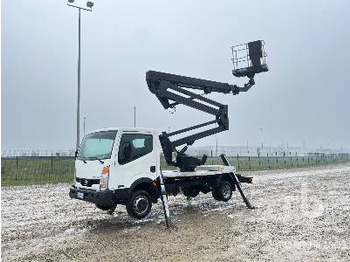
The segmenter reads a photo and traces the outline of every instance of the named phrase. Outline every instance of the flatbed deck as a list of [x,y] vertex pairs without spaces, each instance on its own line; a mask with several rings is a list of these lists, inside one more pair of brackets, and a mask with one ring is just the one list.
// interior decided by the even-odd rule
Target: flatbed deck
[[202,166],[198,166],[194,172],[182,172],[178,170],[162,171],[164,179],[165,178],[171,178],[190,177],[198,177],[209,176],[213,176],[225,173],[235,173],[236,171],[235,167],[233,166],[213,165],[204,165]]

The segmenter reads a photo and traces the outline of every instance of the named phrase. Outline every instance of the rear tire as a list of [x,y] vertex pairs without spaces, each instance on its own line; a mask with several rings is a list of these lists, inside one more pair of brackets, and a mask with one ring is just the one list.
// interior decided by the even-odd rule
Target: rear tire
[[218,197],[217,192],[217,188],[213,188],[212,191],[212,195],[215,200],[220,201],[222,200]]
[[222,201],[226,202],[230,200],[232,195],[232,185],[229,181],[225,180],[223,180],[220,184],[217,190],[217,194],[218,196],[221,200]]
[[131,197],[127,203],[126,205],[126,209],[129,215],[134,218],[139,219],[141,219],[147,216],[150,212],[152,205],[151,197],[150,196],[148,192],[143,190],[138,190],[134,192],[133,192]]
[[214,188],[212,192],[213,198],[219,201],[221,201],[226,202],[230,200],[232,196],[232,192],[233,188],[231,183],[230,182],[226,180],[222,180],[217,188]]

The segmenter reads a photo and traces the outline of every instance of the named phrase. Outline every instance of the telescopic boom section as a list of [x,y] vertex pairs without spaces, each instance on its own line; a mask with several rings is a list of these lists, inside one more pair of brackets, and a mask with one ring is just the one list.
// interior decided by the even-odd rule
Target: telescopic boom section
[[[146,74],[147,83],[150,91],[155,94],[165,109],[172,108],[180,104],[185,105],[212,115],[216,118],[211,121],[196,125],[170,133],[164,132],[160,135],[160,139],[163,151],[167,164],[178,167],[183,171],[193,171],[196,166],[204,164],[206,156],[201,160],[184,154],[188,145],[192,145],[196,140],[224,131],[229,129],[228,110],[228,106],[217,102],[190,91],[187,89],[194,89],[204,91],[205,95],[212,92],[237,95],[240,91],[246,91],[254,84],[254,80],[251,78],[250,82],[243,87],[232,85],[225,83],[188,77],[167,73],[152,71],[148,71]],[[208,126],[216,123],[217,126],[204,131],[198,132],[181,138],[176,140],[170,141],[170,137]],[[172,152],[177,152],[176,162],[172,162]],[[175,148],[182,145],[186,145],[182,150],[178,151]]]

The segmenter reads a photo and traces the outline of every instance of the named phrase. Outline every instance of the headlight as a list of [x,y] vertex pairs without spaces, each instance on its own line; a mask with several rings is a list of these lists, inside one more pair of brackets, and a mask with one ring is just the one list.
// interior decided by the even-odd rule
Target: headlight
[[102,170],[100,181],[100,190],[104,190],[108,188],[109,172],[109,165],[108,167],[104,167]]

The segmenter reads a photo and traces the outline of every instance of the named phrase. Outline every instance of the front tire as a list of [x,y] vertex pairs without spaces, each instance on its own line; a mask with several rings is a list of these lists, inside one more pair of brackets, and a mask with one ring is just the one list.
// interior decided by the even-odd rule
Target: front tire
[[134,192],[133,192],[131,197],[127,204],[126,205],[126,209],[129,215],[134,218],[139,219],[141,219],[147,216],[150,212],[152,205],[151,197],[150,196],[148,192],[143,190],[138,190]]

